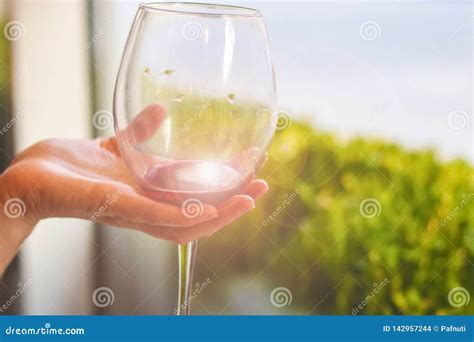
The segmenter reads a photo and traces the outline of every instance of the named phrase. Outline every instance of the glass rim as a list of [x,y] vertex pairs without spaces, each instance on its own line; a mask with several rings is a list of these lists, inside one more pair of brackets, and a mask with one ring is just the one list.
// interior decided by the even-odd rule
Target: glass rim
[[[261,13],[259,10],[248,7],[209,3],[187,2],[148,2],[139,4],[139,8],[146,11],[155,12],[164,12],[187,15],[218,17],[261,17]],[[205,9],[213,9],[218,11],[213,12],[209,11],[205,11]],[[199,8],[203,11],[198,11]]]

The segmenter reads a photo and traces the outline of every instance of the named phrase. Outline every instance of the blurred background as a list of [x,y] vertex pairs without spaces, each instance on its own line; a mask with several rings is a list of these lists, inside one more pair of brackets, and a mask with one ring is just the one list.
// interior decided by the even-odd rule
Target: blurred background
[[[218,234],[199,242],[192,306],[193,314],[238,314],[474,314],[474,217],[473,56],[473,4],[469,1],[409,1],[296,1],[224,2],[261,9],[269,32],[281,108],[285,111],[262,175],[270,184],[271,190],[252,212]],[[3,171],[14,155],[37,141],[51,137],[80,138],[114,134],[111,126],[101,131],[92,125],[92,116],[99,111],[112,111],[113,90],[122,50],[139,1],[5,0],[1,2],[0,73],[0,166]],[[1,314],[174,314],[177,294],[177,246],[136,232],[70,219],[49,219],[41,222],[22,248],[0,283]],[[96,294],[105,288],[106,302],[97,302]]]

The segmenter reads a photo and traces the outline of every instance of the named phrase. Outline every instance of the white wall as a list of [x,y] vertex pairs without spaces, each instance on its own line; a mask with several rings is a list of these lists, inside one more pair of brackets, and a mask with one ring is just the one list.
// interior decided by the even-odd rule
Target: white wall
[[[91,113],[89,88],[88,52],[85,48],[86,38],[87,18],[85,1],[29,1],[22,0],[12,2],[12,19],[18,20],[24,25],[25,31],[23,38],[13,42],[14,77],[13,82],[15,110],[21,113],[21,117],[15,128],[15,144],[16,152],[20,151],[40,140],[53,137],[78,138],[89,137],[92,131],[90,121]],[[49,219],[41,222],[23,246],[21,256],[23,282],[32,278],[32,285],[22,297],[25,314],[87,314],[91,305],[91,288],[93,265],[92,247],[93,229],[84,221],[68,219]]]

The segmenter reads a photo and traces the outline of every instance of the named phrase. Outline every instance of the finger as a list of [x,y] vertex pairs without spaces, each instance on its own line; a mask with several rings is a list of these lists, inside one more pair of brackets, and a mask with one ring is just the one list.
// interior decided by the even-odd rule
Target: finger
[[[166,112],[165,108],[158,104],[154,104],[148,106],[134,118],[128,127],[122,131],[116,133],[124,143],[133,146],[141,144],[151,138],[153,134],[157,131],[166,116]],[[100,138],[100,143],[102,147],[115,154],[120,156],[120,152],[115,135],[114,137],[104,138]]]
[[243,193],[250,196],[255,200],[256,200],[262,197],[269,189],[267,182],[261,179],[256,179],[258,180],[254,180],[244,189]]
[[166,111],[164,107],[158,104],[153,104],[148,106],[141,112],[136,116],[130,124],[123,132],[123,137],[133,146],[138,145],[150,139],[160,126],[162,122],[166,116]]
[[[254,208],[255,202],[249,195],[237,195],[228,200],[219,207],[219,217],[212,220],[198,224],[192,227],[172,227],[164,225],[151,225],[140,222],[136,220],[126,220],[115,218],[103,217],[99,221],[116,226],[135,229],[155,237],[181,244],[207,236],[212,234],[230,224],[247,212]],[[257,180],[247,190],[257,197],[268,188],[265,181]]]
[[110,217],[114,217],[122,221],[128,221],[146,224],[154,226],[181,227],[187,227],[196,225],[202,222],[208,221],[218,217],[218,210],[213,206],[206,204],[200,205],[197,212],[194,211],[189,214],[180,207],[155,201],[136,193],[128,192],[120,192],[114,203],[111,203],[109,209],[105,211],[106,216]]
[[241,216],[255,207],[255,201],[263,196],[269,190],[268,184],[263,180],[259,179],[251,182],[244,191],[244,195],[233,196],[231,199],[225,202],[218,208],[219,212],[219,217],[199,226],[203,226],[203,236],[208,236],[230,224],[236,220]]
[[248,185],[244,192],[245,195],[238,195],[231,198],[222,204],[218,209],[219,213],[219,217],[210,221],[198,225],[194,227],[182,228],[174,229],[172,235],[178,235],[178,238],[182,241],[191,241],[195,239],[210,235],[230,224],[255,207],[255,200],[263,196],[267,192],[269,188],[267,184],[264,180],[255,180]]
[[255,206],[255,202],[251,196],[245,195],[237,195],[232,197],[221,205],[218,207],[219,216],[216,220],[216,226],[223,224],[227,224],[233,221],[245,213],[256,207]]
[[219,217],[207,222],[199,224],[193,227],[179,229],[174,231],[177,235],[179,233],[180,240],[189,241],[213,234],[220,229],[230,224],[241,216],[254,208],[255,204],[254,200],[250,196],[244,195],[238,195],[231,198],[225,202],[218,208],[219,212]]
[[219,217],[213,220],[196,225],[192,227],[155,227],[135,222],[129,222],[130,227],[137,229],[155,237],[165,239],[177,243],[182,244],[210,235],[214,232],[230,223],[254,207],[254,202],[251,197],[244,195],[239,195],[231,198],[219,208]]

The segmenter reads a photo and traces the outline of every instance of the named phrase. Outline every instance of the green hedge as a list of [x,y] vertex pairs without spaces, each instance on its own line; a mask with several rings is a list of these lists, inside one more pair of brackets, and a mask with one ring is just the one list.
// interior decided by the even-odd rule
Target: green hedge
[[[246,273],[249,278],[259,277],[271,284],[285,285],[293,294],[292,308],[304,313],[321,314],[474,314],[474,300],[458,308],[449,303],[448,294],[454,287],[462,287],[474,295],[474,169],[465,161],[440,162],[433,151],[409,151],[397,145],[369,138],[357,138],[347,142],[337,140],[334,135],[313,130],[309,124],[293,122],[291,126],[277,133],[271,148],[269,160],[260,175],[269,181],[271,189],[254,212],[238,221],[232,229],[211,238],[200,251],[201,257],[211,270],[224,274]],[[223,268],[223,260],[228,260]]]

